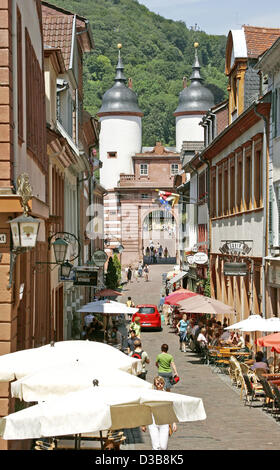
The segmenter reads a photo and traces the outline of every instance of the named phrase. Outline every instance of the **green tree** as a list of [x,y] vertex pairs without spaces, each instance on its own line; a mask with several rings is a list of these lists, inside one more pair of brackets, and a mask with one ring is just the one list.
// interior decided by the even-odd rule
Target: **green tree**
[[207,279],[204,286],[204,296],[211,297],[211,291],[210,276],[210,272],[208,269],[207,275]]
[[113,259],[111,256],[109,259],[106,276],[106,280],[105,283],[107,288],[112,289],[116,289],[118,286],[118,277],[116,268],[114,264]]
[[118,255],[115,253],[113,257],[113,262],[116,269],[116,273],[118,278],[118,285],[120,285],[121,281],[121,265]]

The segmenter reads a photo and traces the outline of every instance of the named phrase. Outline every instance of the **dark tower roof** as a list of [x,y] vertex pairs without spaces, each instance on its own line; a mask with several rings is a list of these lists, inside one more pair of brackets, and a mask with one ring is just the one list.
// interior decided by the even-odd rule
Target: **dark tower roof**
[[119,54],[118,63],[116,68],[116,72],[115,83],[111,89],[107,90],[103,96],[102,105],[98,113],[98,117],[99,116],[110,114],[127,114],[143,116],[142,112],[138,105],[138,101],[137,94],[130,88],[126,87],[126,78],[123,72],[124,68],[120,52],[121,45],[119,45]]
[[202,84],[203,80],[200,75],[200,69],[201,69],[198,58],[197,51],[198,43],[195,43],[195,59],[194,63],[192,67],[193,71],[190,78],[191,82],[190,86],[185,88],[180,92],[179,99],[179,103],[177,108],[174,114],[175,116],[187,114],[192,114],[193,111],[196,114],[200,112],[204,113],[214,106],[214,97],[211,91]]

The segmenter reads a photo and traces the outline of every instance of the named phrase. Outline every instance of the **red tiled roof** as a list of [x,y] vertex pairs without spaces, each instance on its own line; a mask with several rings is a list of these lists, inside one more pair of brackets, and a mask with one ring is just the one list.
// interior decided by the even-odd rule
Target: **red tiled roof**
[[48,16],[43,16],[43,32],[44,44],[52,47],[61,49],[65,63],[66,69],[69,69],[70,60],[71,52],[72,39],[73,23],[73,16],[56,16],[50,15]]
[[273,43],[277,40],[280,35],[280,28],[272,28],[258,27],[243,25],[243,29],[244,29],[247,46],[248,58],[256,58],[265,52],[269,48],[271,47]]

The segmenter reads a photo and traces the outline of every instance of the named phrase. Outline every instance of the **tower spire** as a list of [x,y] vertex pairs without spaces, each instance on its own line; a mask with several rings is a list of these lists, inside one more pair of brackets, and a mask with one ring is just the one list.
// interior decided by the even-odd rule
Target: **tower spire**
[[125,83],[126,82],[126,78],[123,72],[124,71],[124,67],[121,56],[121,52],[122,44],[118,44],[119,53],[118,54],[118,63],[116,69],[115,83],[116,82],[121,82]]
[[198,41],[194,43],[195,53],[195,59],[194,63],[192,67],[193,71],[191,76],[190,79],[192,82],[195,81],[203,81],[203,80],[200,74],[200,70],[201,68],[198,57],[198,52],[197,52],[199,45]]

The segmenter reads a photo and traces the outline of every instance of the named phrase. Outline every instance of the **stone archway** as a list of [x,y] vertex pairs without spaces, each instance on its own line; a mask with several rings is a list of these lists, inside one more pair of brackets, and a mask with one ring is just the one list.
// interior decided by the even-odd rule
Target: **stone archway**
[[[142,235],[143,257],[145,263],[152,263],[154,260],[149,256],[147,256],[147,247],[150,248],[151,242],[158,251],[162,251],[162,256],[157,256],[156,258],[158,263],[176,264],[178,239],[177,230],[178,228],[176,218],[172,211],[169,211],[158,208],[152,209],[145,213],[142,220]],[[164,254],[167,248],[167,256]]]

